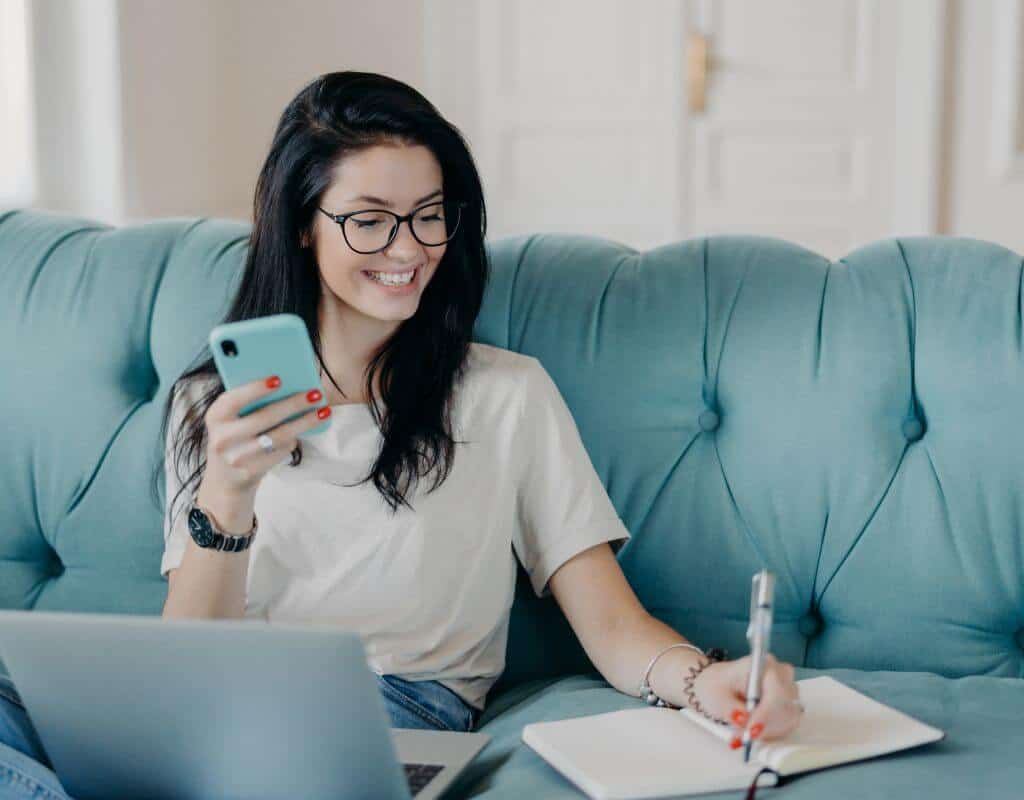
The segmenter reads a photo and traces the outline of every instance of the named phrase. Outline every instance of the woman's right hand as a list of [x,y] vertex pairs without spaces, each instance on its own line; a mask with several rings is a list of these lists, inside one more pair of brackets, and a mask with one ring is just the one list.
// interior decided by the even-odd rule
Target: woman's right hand
[[[322,399],[320,390],[297,394],[274,401],[243,417],[238,414],[244,406],[275,391],[280,386],[280,380],[274,376],[267,379],[256,380],[225,391],[211,404],[204,417],[207,436],[207,462],[202,482],[217,492],[253,496],[261,480],[268,471],[291,455],[301,432],[314,428],[331,415],[330,407],[309,408]],[[268,453],[260,447],[256,437],[265,432],[272,438],[274,449]],[[284,419],[307,409],[307,413],[283,425]]]

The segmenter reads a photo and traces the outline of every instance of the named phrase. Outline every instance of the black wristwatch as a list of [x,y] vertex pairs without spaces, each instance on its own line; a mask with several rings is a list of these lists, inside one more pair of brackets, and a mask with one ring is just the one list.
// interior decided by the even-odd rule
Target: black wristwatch
[[192,538],[199,547],[213,549],[228,552],[238,552],[246,550],[251,544],[257,529],[257,520],[254,513],[253,518],[253,525],[251,531],[246,534],[234,535],[221,531],[212,514],[198,506],[193,502],[188,513],[188,525]]

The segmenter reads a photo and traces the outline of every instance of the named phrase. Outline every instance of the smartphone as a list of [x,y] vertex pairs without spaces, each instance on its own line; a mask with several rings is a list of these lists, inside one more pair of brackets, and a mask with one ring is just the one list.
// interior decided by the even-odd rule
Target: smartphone
[[[312,345],[304,321],[296,314],[284,313],[218,325],[209,334],[209,345],[224,388],[229,390],[245,383],[275,375],[280,376],[281,384],[275,391],[243,407],[238,416],[244,416],[270,403],[298,393],[304,394],[312,389],[323,391]],[[313,428],[303,432],[301,436],[324,433],[330,426],[329,418]],[[297,418],[309,410],[293,414],[281,423]],[[327,405],[326,399],[322,398],[312,409]]]

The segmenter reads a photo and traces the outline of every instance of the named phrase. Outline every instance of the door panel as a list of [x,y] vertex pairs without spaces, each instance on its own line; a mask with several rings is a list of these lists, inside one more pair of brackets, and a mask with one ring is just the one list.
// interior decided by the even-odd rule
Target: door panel
[[[931,233],[931,205],[915,215],[908,205],[932,203],[930,179],[938,169],[925,133],[938,122],[931,96],[908,98],[915,81],[895,79],[932,53],[917,41],[919,16],[939,13],[941,0],[910,0],[898,5],[872,0],[654,0],[601,0],[517,0],[513,2],[436,0],[427,8],[427,91],[468,135],[484,179],[492,235],[548,231],[592,233],[644,248],[683,238],[720,233],[749,233],[787,238],[835,259],[864,242],[899,233]],[[692,35],[703,35],[708,51],[704,108],[690,109]],[[924,229],[897,230],[908,219],[925,220]]]

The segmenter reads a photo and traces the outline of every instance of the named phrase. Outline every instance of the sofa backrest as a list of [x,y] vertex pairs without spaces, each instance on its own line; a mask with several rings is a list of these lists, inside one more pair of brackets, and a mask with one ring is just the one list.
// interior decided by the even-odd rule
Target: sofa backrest
[[[493,273],[474,339],[537,357],[559,385],[592,460],[632,537],[618,557],[645,608],[701,646],[724,646],[733,658],[745,654],[750,576],[764,565],[777,575],[773,653],[797,665],[1024,676],[1024,427],[1024,374],[1020,255],[985,241],[925,236],[874,242],[835,263],[786,241],[752,236],[717,236],[677,242],[645,253],[589,236],[542,235],[490,241]],[[167,591],[160,574],[163,498],[154,498],[148,481],[162,453],[157,431],[168,389],[204,346],[208,332],[223,316],[240,275],[250,226],[227,220],[167,219],[120,229],[43,211],[16,211],[0,218],[0,608],[159,614]],[[521,579],[513,609],[507,670],[496,691],[522,681],[592,668],[552,599],[538,600]]]

